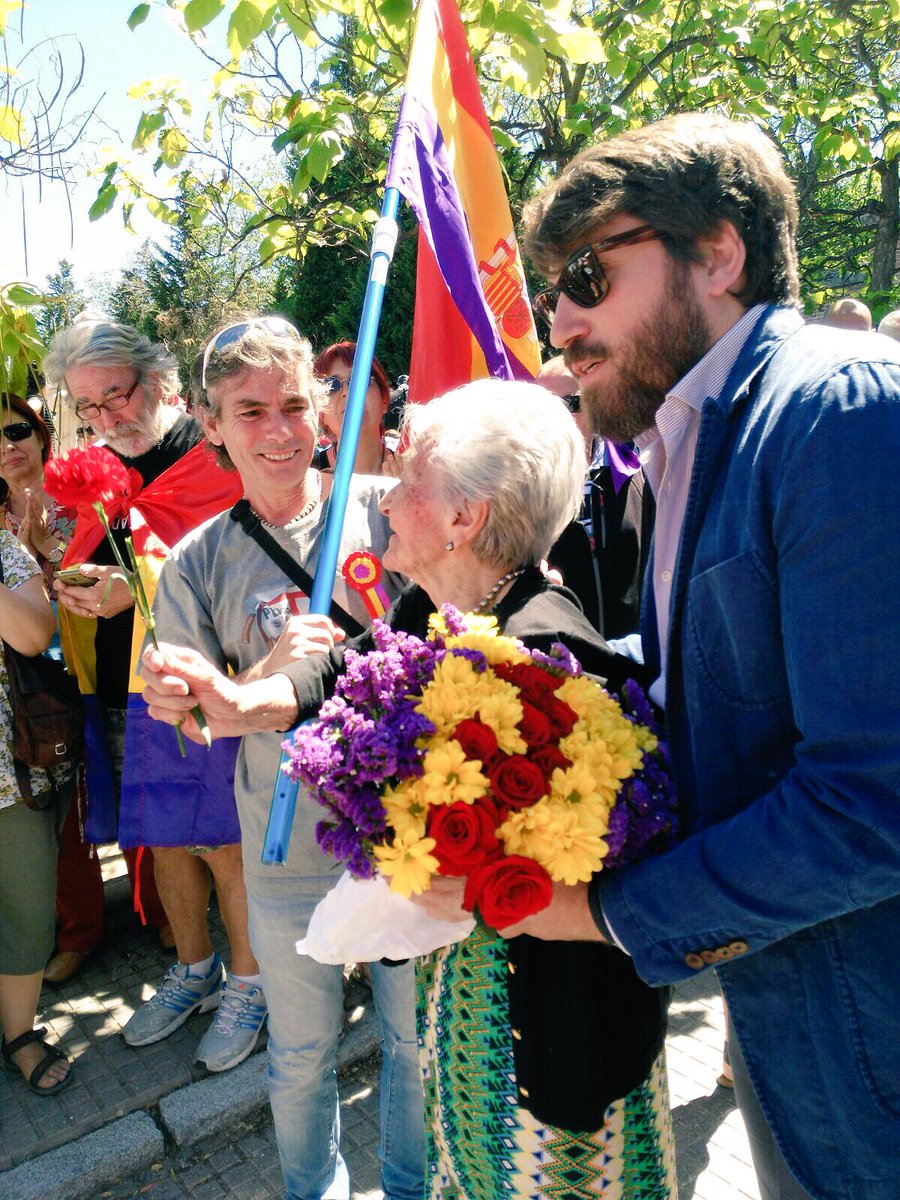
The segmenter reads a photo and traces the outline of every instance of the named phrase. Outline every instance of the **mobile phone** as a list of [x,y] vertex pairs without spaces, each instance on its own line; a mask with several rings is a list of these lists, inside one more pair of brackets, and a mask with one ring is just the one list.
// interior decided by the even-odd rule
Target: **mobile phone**
[[99,582],[99,578],[90,576],[83,573],[80,566],[74,566],[61,569],[54,572],[54,579],[59,581],[69,586],[84,587],[89,587],[94,585]]

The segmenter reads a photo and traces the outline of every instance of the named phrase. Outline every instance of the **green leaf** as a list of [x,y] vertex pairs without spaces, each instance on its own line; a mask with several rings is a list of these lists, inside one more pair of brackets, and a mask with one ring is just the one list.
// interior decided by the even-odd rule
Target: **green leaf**
[[180,129],[173,126],[165,130],[160,136],[160,148],[162,160],[167,166],[174,168],[178,166],[184,158],[189,148],[187,139]]
[[165,123],[165,114],[160,112],[142,114],[137,127],[132,143],[132,148],[136,150],[145,150],[157,132]]
[[150,3],[142,3],[134,8],[127,20],[128,26],[132,32],[146,20],[150,11]]
[[240,56],[269,24],[271,11],[275,6],[267,0],[240,0],[230,17],[227,38],[228,52],[236,59]]
[[23,138],[23,120],[22,113],[10,104],[2,104],[0,108],[0,137],[15,146],[21,147],[25,144]]
[[591,29],[583,28],[577,28],[558,36],[558,41],[561,56],[576,64],[591,63],[602,63],[606,61],[607,56],[601,39],[597,33]]
[[884,159],[888,162],[900,156],[900,130],[896,130],[884,136]]
[[183,11],[186,27],[190,33],[196,32],[212,22],[223,10],[226,6],[225,0],[189,0]]
[[521,41],[536,47],[540,45],[540,39],[532,24],[524,17],[516,13],[501,10],[497,12],[494,25],[498,33],[504,34],[515,40]]
[[11,304],[24,307],[46,303],[47,299],[43,294],[34,290],[26,285],[14,283],[4,289],[5,299]]
[[106,181],[101,187],[94,202],[89,209],[88,216],[92,222],[107,214],[113,207],[118,194],[118,187]]

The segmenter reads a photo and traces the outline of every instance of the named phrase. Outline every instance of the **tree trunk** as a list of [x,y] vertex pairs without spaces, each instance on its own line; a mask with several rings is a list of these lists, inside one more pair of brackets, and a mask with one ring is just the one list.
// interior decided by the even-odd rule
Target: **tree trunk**
[[881,187],[881,201],[872,255],[871,280],[871,291],[875,294],[885,294],[891,291],[897,271],[897,254],[900,237],[900,159],[895,157],[889,162],[878,164]]

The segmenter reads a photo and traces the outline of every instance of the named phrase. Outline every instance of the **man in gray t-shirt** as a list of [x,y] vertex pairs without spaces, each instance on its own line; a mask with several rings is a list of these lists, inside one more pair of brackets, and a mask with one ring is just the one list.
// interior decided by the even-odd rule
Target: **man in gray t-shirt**
[[[263,866],[260,854],[284,731],[294,724],[299,709],[283,651],[286,641],[301,639],[308,650],[328,651],[344,633],[326,616],[293,629],[290,617],[308,612],[307,596],[228,512],[202,525],[175,547],[161,574],[154,608],[162,650],[144,653],[150,715],[173,723],[185,714],[160,705],[153,680],[181,680],[187,700],[201,705],[212,736],[242,735],[234,788],[241,829],[250,937],[269,1011],[269,1091],[287,1197],[349,1196],[349,1178],[339,1147],[336,1047],[342,1019],[342,971],[295,953],[315,905],[336,880],[337,868],[315,845],[315,827],[322,811],[301,791],[298,800],[286,866]],[[311,469],[321,388],[313,377],[310,345],[283,319],[264,316],[221,329],[208,342],[196,366],[193,392],[204,429],[222,464],[239,471],[247,501],[263,530],[312,576],[315,571],[327,507],[329,478]],[[393,1200],[419,1200],[424,1190],[423,1098],[417,1063],[412,968],[371,964],[373,991],[383,1033],[383,1076],[381,1112],[382,1188]],[[383,612],[400,587],[398,578],[382,571],[380,558],[390,532],[378,506],[391,482],[359,476],[351,491],[338,559],[335,601],[364,627]],[[199,730],[192,716],[183,722],[184,734],[198,741]]]

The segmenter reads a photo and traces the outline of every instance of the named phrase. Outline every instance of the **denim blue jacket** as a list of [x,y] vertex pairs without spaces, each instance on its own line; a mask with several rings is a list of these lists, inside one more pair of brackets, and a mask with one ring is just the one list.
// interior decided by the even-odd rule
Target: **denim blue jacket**
[[[684,840],[670,853],[600,879],[603,911],[647,983],[673,983],[713,964],[718,971],[756,1090],[784,1154],[809,1193],[822,1200],[896,1200],[900,1195],[900,491],[900,345],[873,334],[853,334],[805,324],[793,310],[769,308],[751,336],[722,393],[704,404],[672,596],[666,711],[682,807]],[[645,630],[645,651],[655,643],[652,625]]]

